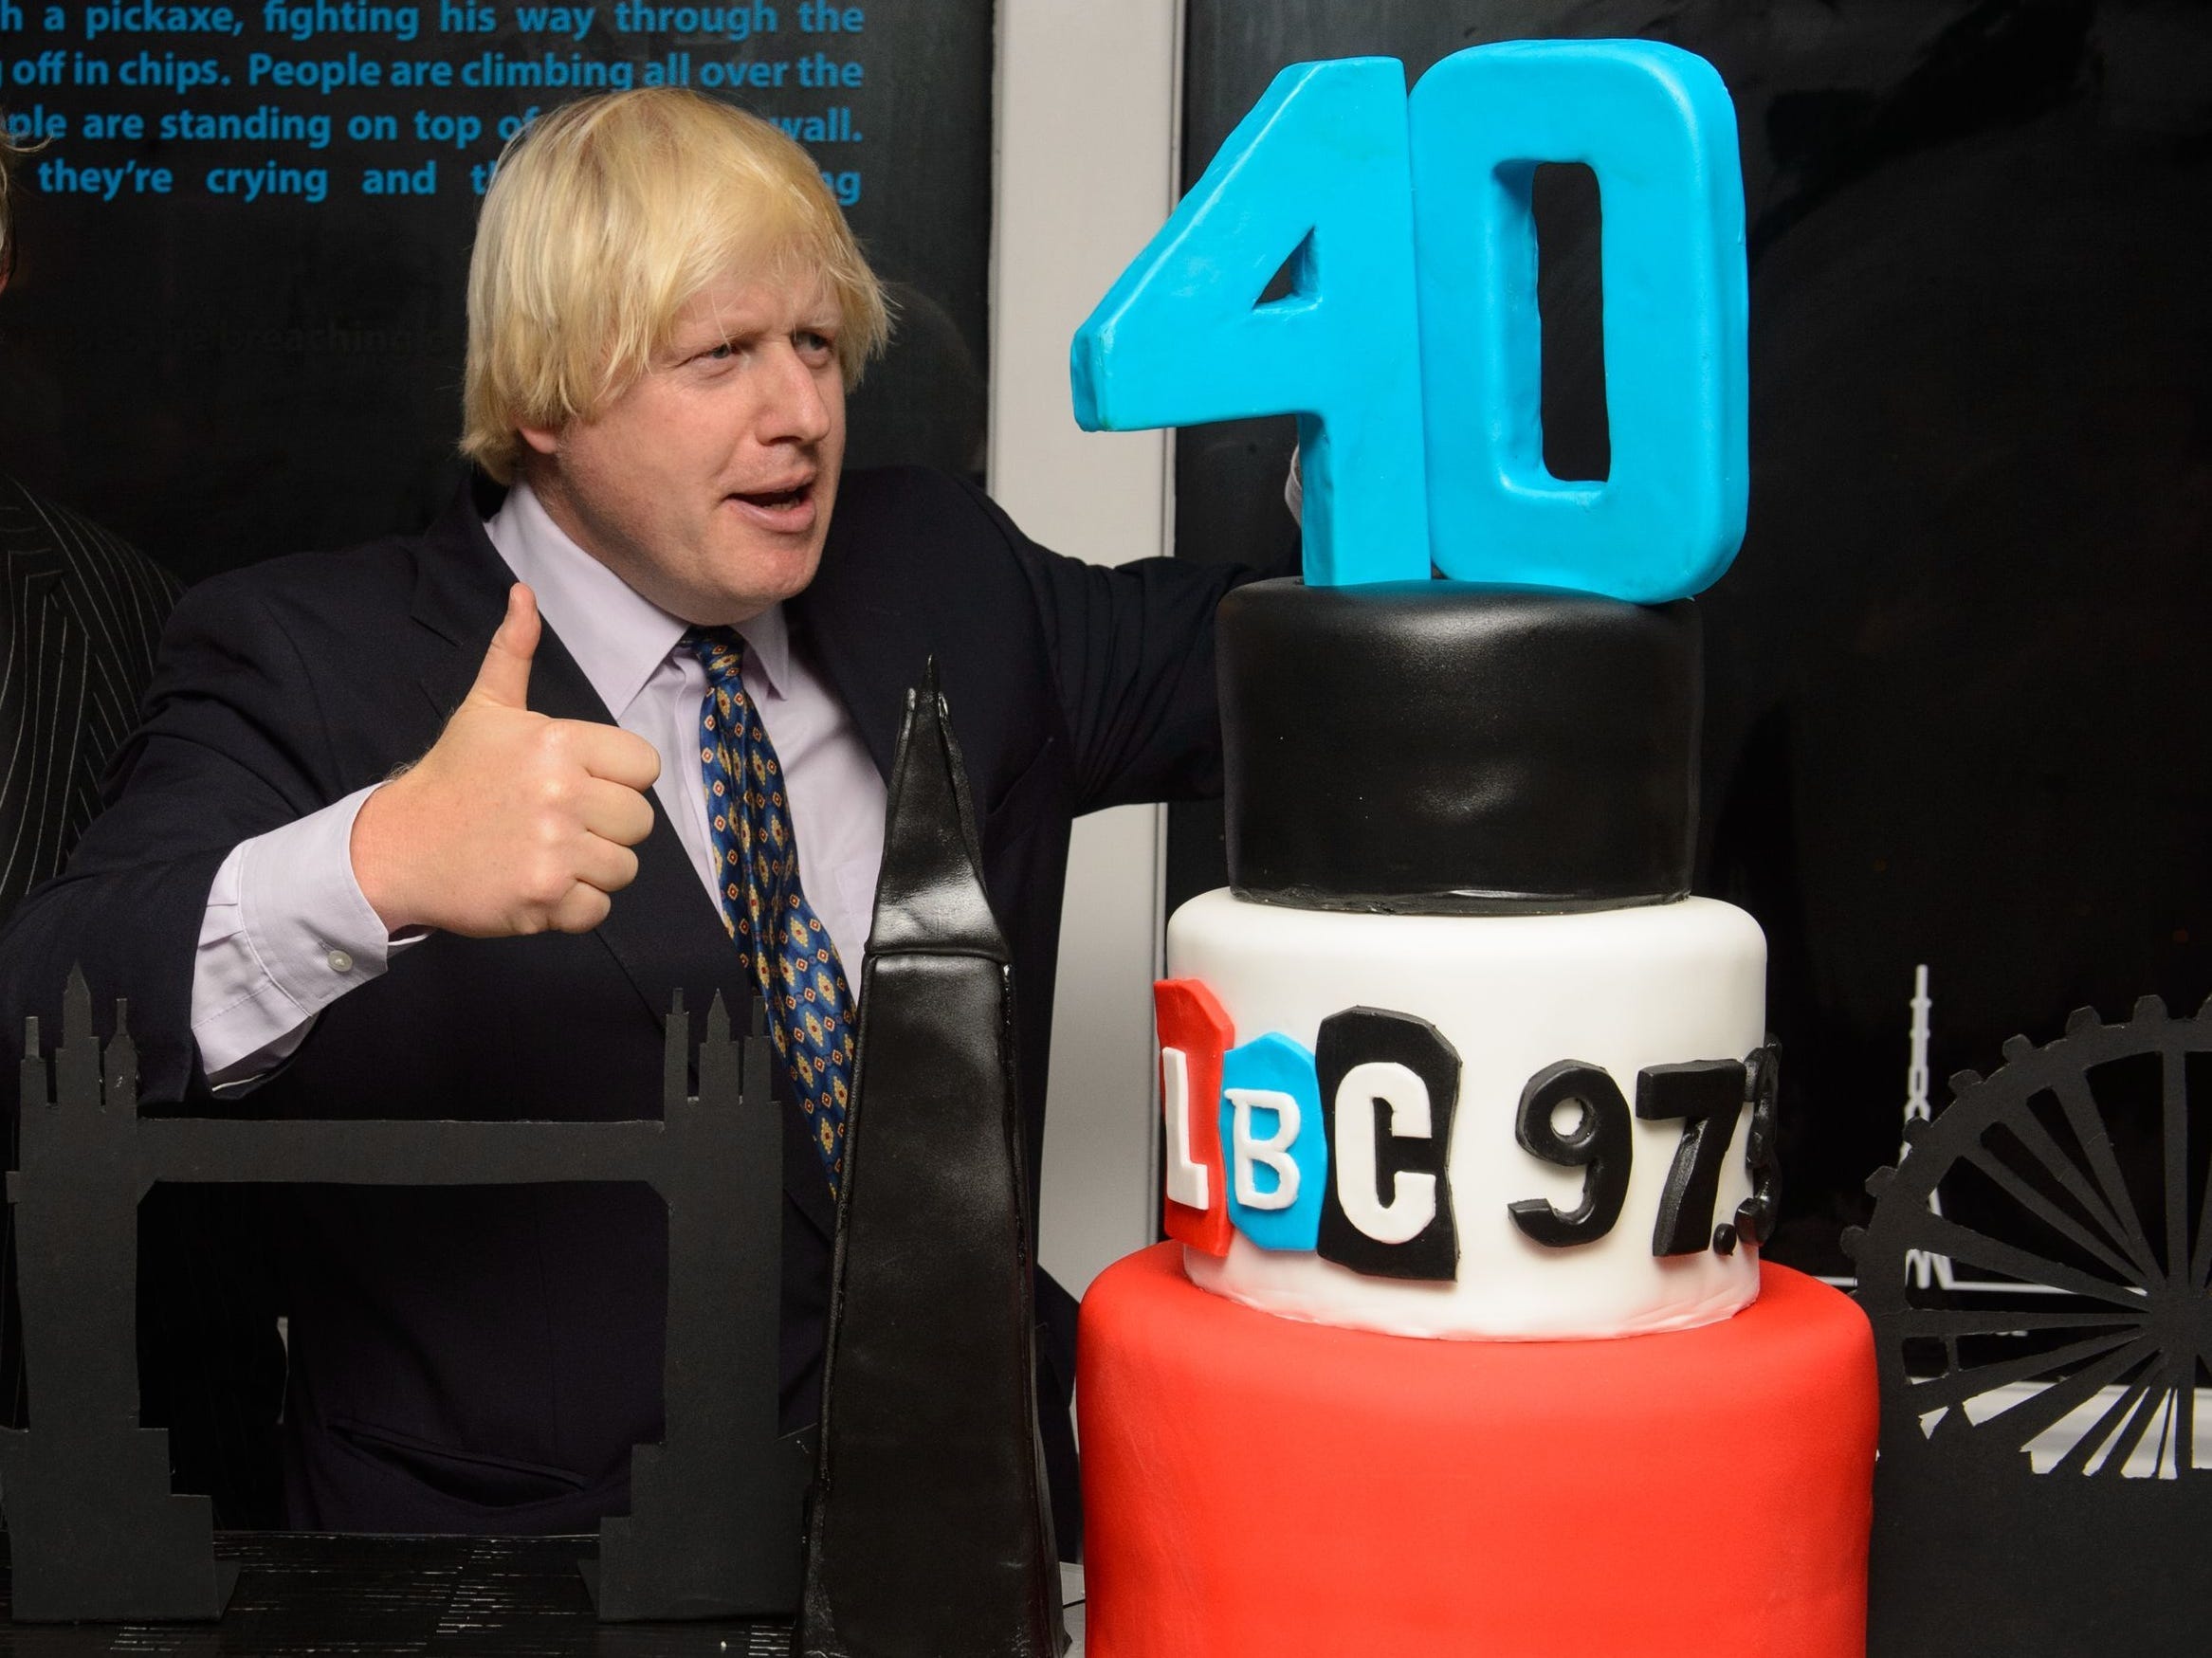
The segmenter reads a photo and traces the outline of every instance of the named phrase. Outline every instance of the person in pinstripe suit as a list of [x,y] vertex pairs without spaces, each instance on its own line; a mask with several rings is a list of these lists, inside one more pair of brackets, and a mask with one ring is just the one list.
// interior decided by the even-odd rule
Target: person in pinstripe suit
[[[100,808],[99,780],[133,726],[163,626],[181,590],[174,577],[115,536],[68,509],[44,500],[14,479],[0,474],[0,739],[7,746],[0,774],[0,919],[4,919],[31,887],[61,870],[79,835]],[[0,137],[0,290],[4,290],[16,249],[9,216],[9,174],[20,152]]]
[[6,652],[0,660],[0,737],[7,743],[5,771],[0,771],[0,918],[8,914],[31,887],[61,870],[79,834],[99,810],[101,775],[132,729],[161,629],[180,590],[174,578],[117,537],[66,508],[46,501],[10,477],[0,476],[0,627]]
[[[62,871],[82,831],[101,810],[102,774],[135,727],[161,633],[182,590],[174,577],[114,534],[0,473],[0,920],[34,887]],[[140,1212],[140,1332],[141,1421],[170,1428],[179,1489],[210,1492],[221,1522],[231,1526],[273,1524],[279,1510],[274,1425],[283,1362],[276,1333],[273,1292],[256,1260],[252,1212],[213,1205],[205,1188],[158,1188]],[[14,1291],[12,1216],[0,1225],[0,1423],[19,1427],[26,1419],[25,1366]],[[0,118],[0,290],[5,290],[15,249],[9,196],[9,175],[21,153],[8,140]]]

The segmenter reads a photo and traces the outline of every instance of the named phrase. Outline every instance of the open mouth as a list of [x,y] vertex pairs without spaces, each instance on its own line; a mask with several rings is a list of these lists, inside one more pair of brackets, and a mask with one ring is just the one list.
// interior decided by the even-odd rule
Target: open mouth
[[756,507],[770,511],[784,510],[798,505],[809,498],[811,485],[800,484],[778,490],[753,492],[739,492],[737,499]]

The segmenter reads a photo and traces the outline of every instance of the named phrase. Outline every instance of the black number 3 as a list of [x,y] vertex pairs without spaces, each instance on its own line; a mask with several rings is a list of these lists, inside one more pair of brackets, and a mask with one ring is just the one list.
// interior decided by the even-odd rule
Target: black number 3
[[1781,1048],[1770,1035],[1765,1045],[1754,1052],[1747,1063],[1746,1094],[1753,1109],[1746,1144],[1746,1163],[1752,1181],[1752,1195],[1738,1206],[1734,1222],[1737,1234],[1746,1245],[1758,1246],[1772,1236],[1778,1213],[1781,1180],[1777,1121]]

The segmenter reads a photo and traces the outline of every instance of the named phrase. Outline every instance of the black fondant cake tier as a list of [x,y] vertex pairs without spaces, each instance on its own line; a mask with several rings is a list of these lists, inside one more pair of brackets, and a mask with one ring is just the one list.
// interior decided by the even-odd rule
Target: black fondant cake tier
[[1699,622],[1690,600],[1651,608],[1583,594],[1436,581],[1320,589],[1283,579],[1243,587],[1224,599],[1218,623],[1231,885],[1246,899],[1319,908],[1457,914],[1578,910],[1669,901],[1688,892],[1694,837],[1701,690]]

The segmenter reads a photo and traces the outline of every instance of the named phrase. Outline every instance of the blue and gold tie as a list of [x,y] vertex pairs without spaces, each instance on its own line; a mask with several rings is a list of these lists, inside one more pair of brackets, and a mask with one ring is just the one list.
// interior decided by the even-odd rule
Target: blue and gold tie
[[699,750],[722,916],[768,1007],[770,1035],[816,1144],[833,1195],[841,1184],[844,1132],[854,1055],[854,1002],[833,941],[803,893],[789,800],[777,758],[741,679],[744,640],[730,629],[699,629],[684,637],[707,675],[708,690],[702,706]]

